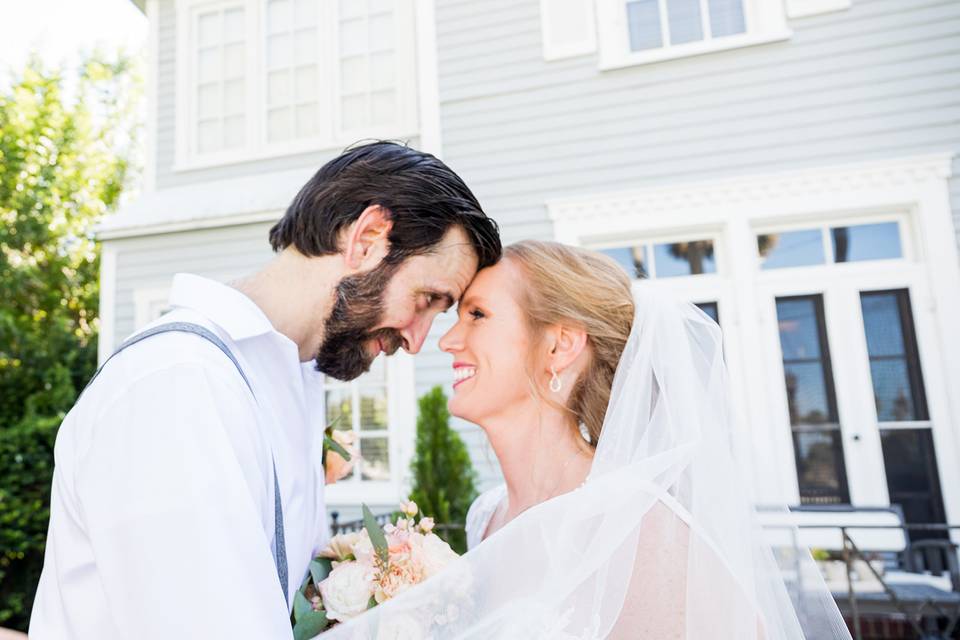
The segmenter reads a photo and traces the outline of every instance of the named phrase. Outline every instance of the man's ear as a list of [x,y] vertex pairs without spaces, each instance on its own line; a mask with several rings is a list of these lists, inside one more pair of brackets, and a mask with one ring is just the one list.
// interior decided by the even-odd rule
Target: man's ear
[[572,364],[586,348],[587,342],[587,335],[585,330],[575,326],[555,325],[548,330],[551,347],[549,362],[558,372],[562,372]]
[[388,212],[384,207],[377,205],[370,205],[361,214],[356,221],[347,228],[344,241],[343,256],[348,267],[355,271],[368,271],[377,265],[385,258],[389,251],[389,243],[388,238],[392,225]]

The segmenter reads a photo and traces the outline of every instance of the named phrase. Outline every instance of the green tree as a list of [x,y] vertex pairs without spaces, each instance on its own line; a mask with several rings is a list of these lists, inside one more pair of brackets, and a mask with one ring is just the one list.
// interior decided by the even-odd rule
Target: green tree
[[436,386],[419,400],[419,413],[417,423],[416,452],[411,466],[413,477],[413,487],[410,497],[420,508],[425,515],[433,517],[438,525],[459,525],[449,529],[439,527],[436,532],[447,541],[456,552],[461,553],[466,552],[466,538],[462,528],[470,505],[477,495],[475,484],[476,476],[466,447],[460,437],[449,425],[450,414],[447,409],[447,399],[440,386]]
[[0,588],[0,624],[25,630],[41,566],[49,511],[49,494],[53,465],[53,444],[57,427],[96,367],[99,249],[92,231],[101,218],[117,207],[124,187],[131,177],[130,161],[137,139],[141,79],[138,61],[122,55],[110,61],[99,55],[83,61],[76,75],[47,69],[34,58],[0,95],[0,274]]

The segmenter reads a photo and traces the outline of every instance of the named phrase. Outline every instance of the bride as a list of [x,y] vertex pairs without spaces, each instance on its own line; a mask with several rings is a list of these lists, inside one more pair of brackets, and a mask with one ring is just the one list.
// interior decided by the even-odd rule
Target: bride
[[752,511],[750,493],[732,451],[748,451],[747,438],[730,415],[719,327],[695,307],[648,294],[634,298],[628,277],[615,263],[600,254],[555,243],[527,241],[505,248],[503,261],[480,272],[459,302],[457,323],[440,341],[441,348],[452,355],[455,381],[450,412],[483,427],[499,460],[505,483],[481,495],[472,506],[466,522],[469,552],[443,573],[326,634],[333,638],[616,638],[752,640],[850,638],[841,616],[805,550],[782,548],[772,550]]

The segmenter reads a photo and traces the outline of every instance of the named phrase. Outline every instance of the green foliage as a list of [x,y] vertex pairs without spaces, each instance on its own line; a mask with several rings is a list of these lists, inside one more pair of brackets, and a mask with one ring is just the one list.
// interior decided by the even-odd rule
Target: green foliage
[[112,62],[94,57],[83,62],[76,77],[46,69],[34,59],[0,96],[0,301],[0,462],[0,626],[25,629],[42,564],[49,511],[49,494],[53,468],[53,444],[57,427],[96,367],[99,248],[93,236],[94,225],[117,206],[129,172],[129,158],[136,141],[136,106],[140,93],[140,78],[135,61],[122,57]]
[[0,300],[0,429],[31,416],[54,415],[67,410],[95,367],[98,302],[98,247],[92,235],[94,225],[117,205],[128,171],[127,157],[132,143],[133,98],[138,94],[130,60],[108,62],[93,59],[85,62],[68,98],[63,73],[45,70],[39,61],[33,60],[0,99]]
[[[418,506],[423,514],[432,517],[438,525],[463,525],[470,505],[477,495],[475,484],[476,476],[466,447],[460,437],[449,425],[450,416],[447,407],[447,399],[441,388],[437,386],[419,400],[419,414],[417,424],[416,451],[411,466],[413,477],[413,487],[410,497]],[[447,530],[439,526],[435,532],[446,540],[455,551],[462,554],[466,551],[466,539],[463,529]]]
[[16,426],[0,430],[0,627],[11,627],[25,630],[42,565],[49,512],[50,485],[53,469],[53,449],[56,431],[60,421],[59,417],[25,419]]

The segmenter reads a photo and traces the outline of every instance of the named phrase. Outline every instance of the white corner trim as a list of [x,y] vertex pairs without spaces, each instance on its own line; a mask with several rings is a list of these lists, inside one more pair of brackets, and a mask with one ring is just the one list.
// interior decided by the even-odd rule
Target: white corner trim
[[618,193],[598,194],[547,201],[549,217],[559,225],[573,224],[588,232],[596,219],[609,223],[627,217],[635,224],[645,219],[659,220],[658,225],[668,224],[660,214],[669,213],[668,219],[681,212],[715,210],[719,219],[732,208],[757,215],[774,215],[770,210],[771,203],[776,204],[776,210],[801,213],[810,208],[812,198],[826,197],[835,201],[838,208],[848,207],[852,195],[862,203],[885,202],[890,205],[916,202],[915,186],[936,182],[943,183],[952,175],[951,164],[953,153],[940,153],[901,159],[763,174],[697,183],[683,183]]
[[277,221],[282,212],[272,211],[257,212],[238,216],[232,215],[203,218],[173,222],[149,224],[133,227],[120,228],[115,230],[105,229],[97,234],[99,240],[110,240],[157,235],[205,229],[229,227]]
[[143,177],[143,191],[147,193],[153,192],[156,188],[157,161],[158,111],[159,16],[158,0],[146,0],[145,12],[148,22],[148,32],[146,56],[146,116],[147,120],[146,133],[146,138],[144,142],[145,162]]
[[101,246],[100,267],[99,313],[98,356],[98,365],[102,364],[114,351],[115,332],[117,273],[117,249],[111,244],[104,242]]
[[851,5],[851,0],[786,0],[786,7],[788,18],[797,18],[844,10],[849,9]]
[[440,108],[436,28],[435,0],[416,0],[415,10],[416,30],[416,43],[418,94],[418,107],[420,136],[419,145],[420,149],[439,158],[442,154],[442,130]]

